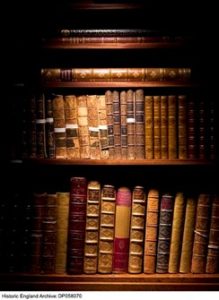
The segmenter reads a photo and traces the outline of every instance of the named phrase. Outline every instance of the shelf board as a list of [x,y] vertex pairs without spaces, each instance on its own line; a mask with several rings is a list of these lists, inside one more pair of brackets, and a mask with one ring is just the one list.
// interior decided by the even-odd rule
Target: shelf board
[[46,275],[20,274],[0,274],[0,286],[1,290],[7,290],[10,286],[10,290],[61,290],[84,291],[148,291],[167,291],[176,290],[180,291],[185,290],[202,290],[206,291],[215,290],[219,290],[219,274],[142,274],[116,274],[68,275],[65,274],[61,275],[56,274]]
[[61,81],[63,82],[43,82],[42,85],[45,88],[117,88],[122,87],[127,88],[131,87],[136,88],[140,87],[143,88],[168,88],[175,87],[190,88],[195,87],[198,85],[191,83],[186,82],[166,81],[156,81],[152,82],[136,81],[105,81],[97,82],[99,81],[92,82],[88,81],[84,82],[78,82],[74,81],[68,82]]
[[199,166],[212,166],[216,164],[215,161],[201,160],[188,160],[190,159],[185,160],[175,159],[176,160],[160,159],[152,159],[150,160],[146,159],[124,160],[119,160],[109,159],[105,160],[93,159],[41,159],[36,159],[32,158],[34,159],[15,160],[11,160],[12,165],[13,164],[20,164],[24,163],[40,165],[88,165],[93,166],[97,165],[110,166],[128,166],[132,165],[147,166]]

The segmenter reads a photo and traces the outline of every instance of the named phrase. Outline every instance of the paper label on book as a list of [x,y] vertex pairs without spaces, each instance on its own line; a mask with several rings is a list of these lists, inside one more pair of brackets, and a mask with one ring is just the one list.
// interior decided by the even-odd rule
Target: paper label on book
[[45,124],[46,122],[46,120],[44,119],[36,119],[36,124]]
[[127,123],[135,123],[135,118],[128,118],[126,119]]
[[66,128],[54,128],[54,132],[57,133],[65,133],[66,132]]
[[71,129],[77,129],[78,128],[78,124],[66,124],[66,128]]
[[108,128],[108,126],[106,125],[99,125],[99,130],[107,130]]
[[46,123],[53,123],[54,122],[54,118],[50,117],[51,118],[46,118]]
[[99,132],[99,127],[89,127],[89,131]]

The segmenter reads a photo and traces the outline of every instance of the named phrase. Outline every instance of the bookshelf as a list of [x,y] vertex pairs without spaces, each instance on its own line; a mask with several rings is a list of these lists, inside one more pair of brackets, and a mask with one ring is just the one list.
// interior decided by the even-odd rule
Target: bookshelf
[[[205,54],[206,44],[200,54],[199,47],[203,45],[193,34],[187,38],[188,27],[186,31],[186,38],[183,38],[182,27],[167,36],[164,40],[144,42],[87,42],[73,43],[66,38],[49,37],[50,29],[46,15],[39,30],[34,28],[30,43],[31,52],[35,47],[36,53],[32,51],[33,61],[26,61],[24,70],[24,74],[14,74],[22,78],[14,84],[17,78],[12,78],[14,86],[12,95],[10,100],[21,101],[13,106],[22,116],[22,105],[25,101],[21,97],[28,98],[31,92],[35,93],[42,92],[46,94],[77,95],[103,95],[107,90],[116,91],[144,89],[144,96],[163,96],[189,94],[198,98],[204,94],[207,98],[214,95],[209,79],[202,76],[209,66],[201,60],[210,54]],[[8,181],[13,183],[11,194],[27,192],[29,196],[36,191],[44,192],[69,191],[69,181],[72,176],[83,176],[91,180],[97,180],[104,184],[114,184],[117,188],[124,185],[132,187],[136,185],[142,185],[148,190],[155,185],[161,191],[171,189],[175,192],[182,190],[192,194],[201,192],[212,193],[218,193],[217,180],[218,166],[217,159],[200,158],[170,159],[142,159],[136,158],[132,160],[124,159],[86,159],[38,158],[22,157],[20,147],[13,145],[18,151],[18,156],[14,150],[7,167],[10,175]],[[140,274],[80,274],[46,274],[21,271],[17,272],[12,269],[7,272],[0,272],[0,290],[37,290],[126,291],[209,291],[219,291],[219,274],[166,273]],[[126,81],[122,80],[78,81],[42,81],[40,77],[40,68],[86,68],[125,68],[129,67],[144,68],[191,68],[195,78],[187,81],[168,80],[164,81]],[[133,4],[126,4],[120,3],[114,4],[92,3],[96,1],[82,1],[88,3],[78,4],[58,5],[59,11],[63,11],[66,18],[57,12],[52,18],[52,33],[57,29],[74,26],[83,29],[85,20],[89,17],[93,28],[101,28],[113,25],[112,16],[119,17],[118,28],[128,27],[130,18],[138,16],[135,27],[140,28],[147,27],[149,23],[144,23],[144,10],[141,2]],[[18,144],[21,136],[22,124],[17,115],[18,128],[15,130],[18,135],[15,140]],[[18,51],[22,58],[20,63],[18,57],[14,59],[19,71],[22,67],[22,63],[25,59],[25,54]],[[73,24],[70,16],[72,13],[77,16]],[[155,38],[151,32],[150,39]],[[51,9],[47,8],[45,15]]]

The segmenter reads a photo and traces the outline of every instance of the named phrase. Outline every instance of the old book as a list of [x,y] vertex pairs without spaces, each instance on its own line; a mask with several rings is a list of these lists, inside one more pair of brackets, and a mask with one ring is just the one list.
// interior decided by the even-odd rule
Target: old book
[[192,257],[191,272],[194,273],[205,273],[206,263],[207,250],[208,244],[209,232],[210,218],[211,206],[211,202],[210,195],[208,194],[200,194],[198,197],[197,207],[196,212],[196,218],[194,234],[193,250]]
[[36,98],[37,97],[33,96],[29,99],[27,106],[27,107],[24,112],[25,112],[25,116],[24,116],[22,132],[23,134],[23,143],[22,141],[23,148],[23,157],[37,158],[37,147],[36,122],[37,117],[36,114]]
[[177,157],[177,146],[178,148],[177,141],[177,102],[176,95],[169,95],[168,98],[168,158],[171,159],[176,159]]
[[183,233],[182,244],[179,272],[182,273],[190,273],[191,269],[192,250],[193,246],[194,232],[195,225],[196,209],[196,199],[193,197],[188,197],[186,201],[185,216]]
[[154,157],[154,148],[153,129],[154,129],[153,122],[153,97],[151,96],[145,96],[145,158],[148,159],[153,159]]
[[89,274],[95,274],[97,271],[98,256],[99,236],[99,223],[100,209],[101,187],[99,182],[95,181],[89,181],[87,189],[87,195],[86,218],[86,228],[85,237],[84,260],[84,273]]
[[107,116],[106,99],[105,95],[97,95],[96,97],[97,101],[98,117],[99,136],[100,140],[99,142],[100,146],[100,158],[103,159],[108,159],[109,157],[109,146],[108,135]]
[[209,144],[208,155],[209,159],[214,160],[216,159],[218,151],[217,147],[218,143],[216,138],[217,136],[217,132],[216,128],[217,128],[216,113],[216,105],[214,101],[215,100],[210,99],[209,102],[209,122],[208,126],[209,130],[208,129],[209,135],[209,140],[208,138]]
[[55,143],[55,148],[56,158],[61,159],[63,159],[67,157],[66,144],[66,133],[65,114],[65,109],[64,99],[62,95],[55,95],[52,101],[53,101],[53,113],[54,123]]
[[167,159],[168,157],[168,96],[166,95],[162,95],[164,96],[160,96],[160,107],[161,105],[160,112],[160,135],[161,133],[160,141],[161,155],[161,159]]
[[206,273],[218,273],[219,269],[219,199],[218,195],[213,195],[211,200],[212,200],[211,216],[210,221],[210,228],[208,245],[208,249],[206,263],[206,270],[205,268]]
[[170,250],[169,259],[168,272],[171,273],[178,273],[180,260],[182,242],[183,228],[184,223],[185,203],[185,198],[183,194],[184,193],[178,192],[175,197],[174,206],[173,216],[172,229],[171,235]]
[[178,104],[177,102],[178,108],[178,120],[177,124],[178,128],[178,158],[181,159],[186,159],[187,157],[187,128],[186,124],[187,118],[186,104],[187,100],[186,95],[179,95],[178,98]]
[[115,91],[112,92],[113,102],[113,117],[114,135],[114,159],[121,159],[121,118],[120,107],[120,103],[119,92],[115,90]]
[[135,158],[138,159],[144,159],[145,157],[145,124],[144,113],[145,109],[144,107],[145,103],[144,98],[144,90],[142,89],[137,89],[135,92]]
[[127,159],[128,153],[128,148],[127,129],[127,95],[126,91],[121,91],[120,94],[120,105],[121,129],[121,158],[123,159]]
[[120,187],[117,192],[116,201],[115,224],[115,231],[113,251],[113,273],[124,273],[128,272],[128,264],[129,250],[130,228],[131,205],[131,192],[129,188],[125,187]]
[[197,157],[197,149],[198,151],[197,142],[197,136],[198,138],[197,129],[197,108],[195,99],[192,97],[194,96],[190,96],[188,99],[187,108],[187,153],[188,159],[196,159]]
[[89,138],[90,154],[90,158],[93,159],[100,159],[100,136],[98,118],[98,111],[97,96],[95,95],[87,95],[87,108],[88,116],[87,114],[88,120]]
[[72,177],[70,181],[70,195],[69,214],[68,241],[67,264],[67,272],[70,274],[79,274],[83,273],[84,267],[84,247],[85,237],[86,215],[87,189],[87,179],[84,177]]
[[114,143],[114,130],[113,113],[113,96],[111,91],[109,90],[108,89],[105,93],[106,106],[107,116],[108,137],[109,154],[109,158],[112,159],[114,159],[115,154]]
[[156,271],[158,273],[167,273],[168,271],[169,255],[170,249],[170,245],[172,226],[173,210],[174,204],[174,200],[173,195],[168,193],[165,193],[161,195],[160,209],[159,224],[158,235],[157,254]]
[[67,260],[67,254],[68,232],[68,228],[69,208],[70,196],[69,192],[57,192],[57,231],[56,248],[55,269],[55,273],[60,273],[62,274],[66,272]]
[[54,125],[53,110],[52,103],[52,99],[47,97],[45,100],[45,109],[46,125],[45,123],[46,129],[46,153],[48,158],[55,158],[55,144]]
[[161,157],[161,103],[160,105],[161,100],[160,96],[153,96],[153,136],[154,154],[154,159],[160,159]]
[[45,126],[46,122],[45,115],[45,95],[43,94],[41,94],[37,96],[36,101],[36,137],[37,157],[39,158],[43,158],[47,157],[46,150],[46,130]]
[[115,187],[111,185],[104,185],[101,192],[100,218],[99,241],[98,264],[98,273],[112,273],[113,252],[113,248],[115,221],[115,206],[116,194]]
[[128,149],[127,158],[133,160],[131,159],[135,159],[135,92],[134,94],[133,90],[129,89],[127,92],[127,134],[127,143]]
[[78,116],[77,99],[75,95],[65,95],[64,98],[65,102],[64,104],[65,116],[66,136],[66,150],[67,158],[70,159],[75,159],[80,158],[80,152],[79,137],[78,120]]
[[88,117],[87,99],[88,98],[84,95],[80,96],[77,96],[77,114],[78,118],[79,134],[80,153],[80,157],[83,159],[91,158],[90,157],[90,145],[89,136]]
[[145,201],[146,199],[144,189],[142,186],[135,186],[132,193],[132,200],[131,219],[130,232],[129,255],[128,272],[131,273],[141,273],[142,271],[143,264],[144,244],[144,240],[145,218]]
[[158,228],[159,206],[159,193],[157,189],[151,189],[148,193],[146,203],[147,201],[146,215],[145,224],[145,228],[144,261],[144,273],[155,273],[156,269],[157,244]]

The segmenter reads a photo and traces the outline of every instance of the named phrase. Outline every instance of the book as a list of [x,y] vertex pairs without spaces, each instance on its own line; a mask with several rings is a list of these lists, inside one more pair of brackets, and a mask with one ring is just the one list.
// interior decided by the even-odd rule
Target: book
[[144,104],[145,106],[144,95],[144,90],[142,89],[137,89],[135,92],[135,158],[138,159],[144,159],[145,157],[145,118],[144,113],[145,109]]
[[108,136],[109,157],[110,159],[114,159],[115,154],[114,141],[114,128],[113,111],[113,95],[111,91],[109,90],[108,89],[105,93],[106,106],[107,118]]
[[41,94],[37,96],[36,101],[36,152],[38,158],[43,158],[47,157],[46,150],[46,130],[45,126],[46,122],[45,115],[45,98],[44,94]]
[[127,158],[131,160],[134,159],[135,159],[135,125],[135,94],[133,90],[131,89],[130,88],[127,92],[127,121],[126,119],[127,125],[127,145],[128,147]]
[[108,159],[109,157],[109,150],[108,131],[107,114],[106,99],[105,95],[97,95],[97,99],[98,119],[99,134],[100,142],[99,140],[100,148],[100,159]]
[[116,199],[115,223],[115,233],[114,237],[113,256],[113,266],[112,273],[127,273],[128,271],[129,244],[130,234],[130,228],[131,206],[131,192],[129,188],[125,187],[120,187],[117,192]]
[[120,108],[121,126],[121,158],[123,159],[127,159],[128,155],[128,142],[127,123],[127,92],[125,91],[121,91],[120,94]]
[[186,106],[187,100],[186,95],[178,95],[178,100],[177,104],[178,108],[178,120],[177,125],[178,129],[177,133],[178,139],[178,153],[177,157],[180,159],[186,159],[187,157],[187,121],[186,123],[187,113]]
[[116,191],[114,185],[104,185],[101,192],[100,216],[99,238],[98,261],[98,273],[112,273],[113,253],[114,232],[115,226],[115,213]]
[[112,92],[113,104],[113,119],[114,137],[114,159],[121,159],[121,118],[120,105],[120,101],[119,92],[115,90]]
[[46,153],[48,158],[55,158],[55,144],[54,125],[53,110],[52,103],[52,99],[50,98],[46,98],[45,101],[45,114],[46,122],[45,126],[46,134]]
[[160,97],[160,103],[161,107],[160,110],[160,136],[160,141],[161,155],[161,159],[167,159],[168,157],[168,97],[167,95],[163,95],[161,96]]
[[90,158],[90,146],[88,120],[88,116],[87,97],[84,95],[80,95],[82,96],[77,96],[77,114],[78,118],[79,134],[80,154],[80,158],[85,159]]
[[177,157],[177,151],[178,147],[177,142],[177,100],[176,95],[169,95],[168,98],[168,158],[171,159],[176,159]]
[[161,100],[160,96],[153,96],[153,136],[153,142],[154,150],[153,148],[154,155],[154,159],[160,159],[161,157]]
[[153,132],[154,128],[153,124],[154,120],[153,119],[153,105],[154,105],[152,96],[145,96],[145,158],[148,159],[153,159],[154,157],[154,145]]

